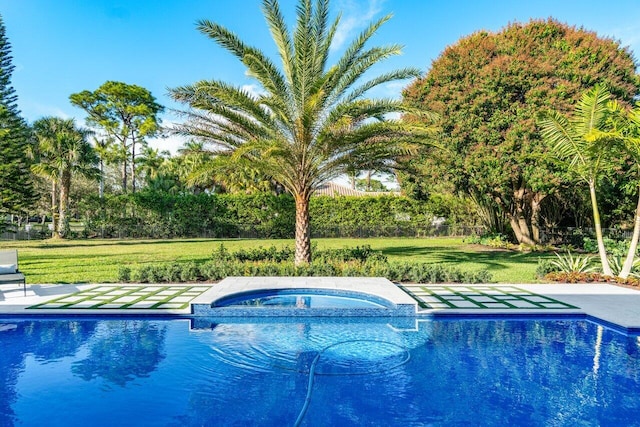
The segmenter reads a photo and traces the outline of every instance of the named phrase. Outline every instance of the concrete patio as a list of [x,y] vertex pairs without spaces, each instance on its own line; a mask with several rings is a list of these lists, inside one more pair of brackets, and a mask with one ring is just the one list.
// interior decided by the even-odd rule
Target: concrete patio
[[[545,315],[582,315],[592,317],[634,333],[640,332],[640,291],[608,284],[494,284],[488,285],[434,284],[405,284],[401,285],[416,299],[416,316],[435,315],[520,315],[524,314]],[[22,288],[3,286],[0,290],[0,316],[101,315],[170,315],[189,316],[192,312],[191,304],[211,302],[225,294],[238,291],[238,280],[246,282],[244,278],[229,278],[230,282],[222,282],[218,284],[80,284],[30,284],[27,288],[27,296],[23,295]],[[308,278],[255,278],[265,284],[264,289],[272,288],[278,283],[277,287],[290,288],[300,287],[303,282],[308,288],[320,284],[325,287],[336,287],[335,283],[360,282],[359,290],[367,289],[367,283],[372,293],[381,296],[386,296],[369,278]],[[407,302],[401,294],[395,294],[394,298]]]

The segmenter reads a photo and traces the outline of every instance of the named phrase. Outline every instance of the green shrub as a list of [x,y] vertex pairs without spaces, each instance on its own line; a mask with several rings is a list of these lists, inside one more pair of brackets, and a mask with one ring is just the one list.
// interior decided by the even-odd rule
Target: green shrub
[[131,279],[131,268],[127,266],[119,266],[118,273],[118,281],[121,282],[125,283],[130,281]]
[[179,275],[180,281],[185,282],[191,282],[199,280],[201,276],[199,265],[194,262],[188,262],[181,265],[181,269]]
[[[603,243],[605,247],[606,253],[614,257],[619,257],[623,258],[626,257],[629,247],[629,241],[625,240],[616,240],[609,238],[603,238]],[[584,251],[590,253],[598,253],[597,240],[589,237],[584,237],[582,246]]]
[[536,276],[539,278],[544,278],[548,274],[554,272],[558,272],[559,268],[554,264],[553,260],[542,258],[538,258],[538,263],[536,269]]
[[491,247],[498,248],[505,248],[509,247],[510,243],[507,237],[501,234],[497,233],[490,233],[479,236],[471,236],[464,239],[466,243],[474,244],[478,244]]
[[460,283],[483,283],[491,281],[489,272],[463,272],[456,268],[437,264],[389,262],[386,256],[367,245],[360,247],[320,251],[315,252],[320,255],[309,265],[295,266],[293,262],[293,250],[289,248],[278,249],[274,247],[251,250],[242,250],[231,253],[221,244],[213,253],[213,260],[200,265],[193,262],[185,263],[174,263],[155,265],[144,265],[132,271],[121,268],[119,275],[122,281],[129,281],[130,277],[135,281],[143,283],[176,282],[187,282],[200,280],[217,281],[232,276],[305,276],[384,277],[396,282],[435,283],[447,282]]

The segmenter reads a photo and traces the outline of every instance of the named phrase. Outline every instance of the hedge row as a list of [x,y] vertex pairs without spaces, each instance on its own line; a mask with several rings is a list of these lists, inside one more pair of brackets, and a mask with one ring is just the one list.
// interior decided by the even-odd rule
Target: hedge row
[[492,281],[491,275],[487,271],[463,272],[456,268],[437,264],[417,263],[407,263],[376,261],[359,262],[355,261],[343,262],[315,262],[305,266],[296,267],[292,262],[248,262],[216,260],[200,264],[192,262],[143,265],[135,268],[121,266],[117,275],[120,282],[150,283],[175,282],[218,281],[230,276],[300,276],[385,277],[394,282],[429,283],[487,283]]
[[[84,236],[169,238],[174,237],[244,237],[267,238],[292,238],[294,234],[295,216],[295,204],[291,195],[256,194],[252,195],[232,194],[173,194],[147,190],[135,194],[107,195],[103,198],[93,197],[86,198],[78,209],[85,227]],[[334,198],[320,196],[311,198],[310,207],[311,227],[313,231],[331,235],[334,229],[340,229],[339,235],[357,235],[363,227],[373,230],[387,230],[392,234],[396,230],[408,227],[427,229],[431,226],[432,216],[425,207],[425,203],[398,196],[358,197],[342,197]]]

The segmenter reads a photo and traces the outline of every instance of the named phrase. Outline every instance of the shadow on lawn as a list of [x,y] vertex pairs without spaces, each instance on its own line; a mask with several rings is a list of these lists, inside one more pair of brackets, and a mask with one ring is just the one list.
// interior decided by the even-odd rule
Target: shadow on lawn
[[426,262],[453,264],[462,263],[469,263],[478,264],[493,269],[502,269],[509,268],[509,264],[517,263],[522,264],[537,264],[540,257],[544,255],[539,253],[525,253],[500,249],[476,251],[457,247],[455,248],[443,246],[424,247],[416,246],[405,246],[399,247],[395,246],[393,247],[379,248],[384,254],[389,256],[408,257],[410,261],[412,257],[427,257],[430,259]]
[[80,243],[83,241],[70,240],[72,241],[61,241],[60,243],[45,241],[42,242],[42,246],[38,247],[38,249],[53,249],[79,247],[117,246],[129,246],[149,244],[178,244],[201,243],[209,242],[213,243],[218,242],[223,242],[234,239],[169,239],[155,240],[149,239],[135,240],[116,240],[112,241],[108,240],[86,240],[91,243]]

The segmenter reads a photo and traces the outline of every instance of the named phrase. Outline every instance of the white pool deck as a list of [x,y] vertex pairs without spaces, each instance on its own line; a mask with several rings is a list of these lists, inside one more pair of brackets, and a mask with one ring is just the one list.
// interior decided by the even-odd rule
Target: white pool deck
[[[514,287],[571,305],[577,308],[551,309],[506,309],[486,308],[469,310],[462,308],[432,309],[416,309],[419,315],[431,314],[512,315],[530,314],[537,315],[564,315],[569,314],[586,315],[634,332],[640,332],[640,290],[599,283],[591,284],[497,284],[489,285],[499,289]],[[387,299],[395,303],[413,303],[413,299],[386,279],[376,278],[328,278],[324,277],[262,278],[228,278],[217,284],[193,284],[185,285],[177,284],[165,285],[143,284],[148,288],[155,286],[167,286],[176,287],[185,286],[206,288],[200,295],[191,300],[189,304],[200,303],[210,303],[221,297],[233,293],[264,289],[310,288],[341,289],[360,292],[364,291]],[[120,285],[114,284],[99,285],[93,284],[28,284],[26,297],[21,287],[4,285],[0,289],[0,316],[7,317],[15,316],[70,315],[117,316],[142,315],[175,315],[188,316],[191,312],[190,304],[184,308],[173,308],[139,309],[132,307],[120,309],[61,308],[34,309],[29,307],[100,286],[116,287]],[[426,284],[419,286],[429,288],[443,286]],[[451,284],[446,286],[453,288],[464,285]]]

